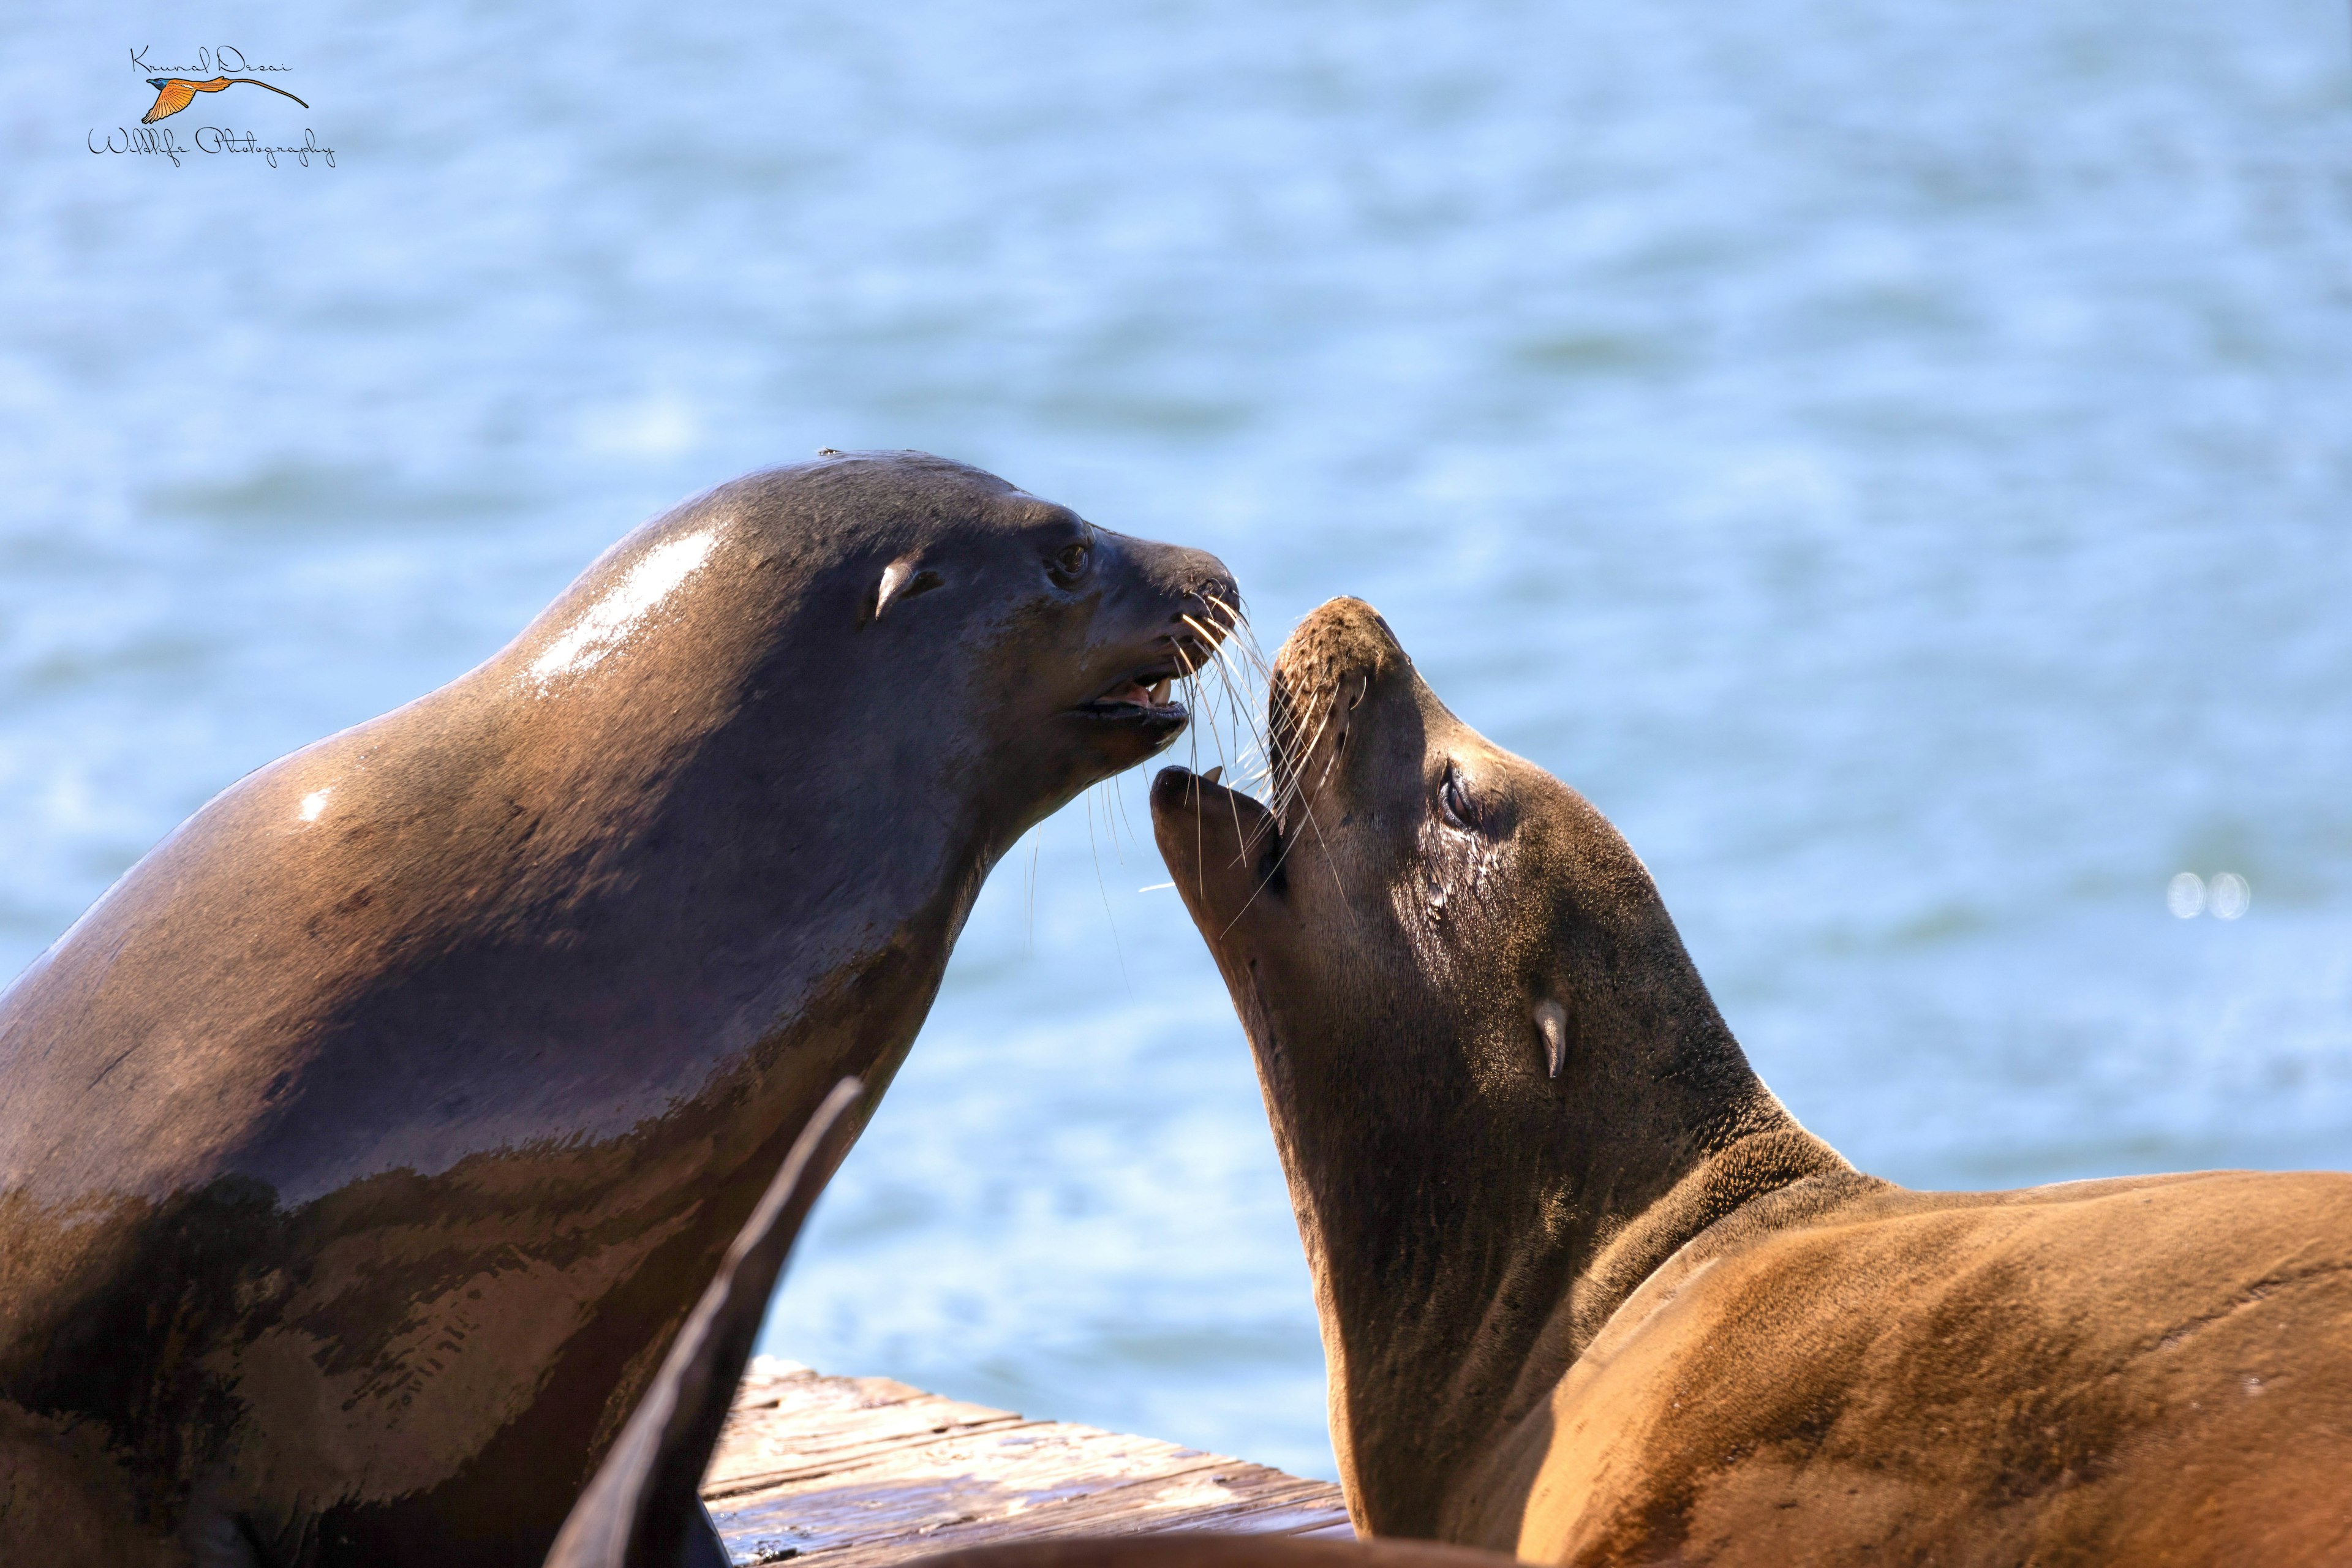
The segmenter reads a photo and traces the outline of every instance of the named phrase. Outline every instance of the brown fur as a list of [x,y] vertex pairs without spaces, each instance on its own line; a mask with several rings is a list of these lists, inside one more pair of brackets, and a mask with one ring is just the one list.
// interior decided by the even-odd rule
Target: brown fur
[[[2315,1563],[2352,1562],[2352,1176],[2208,1173],[1988,1194],[1911,1193],[1862,1174],[1800,1126],[1755,1077],[1696,972],[1644,868],[1591,805],[1539,769],[1489,744],[1443,707],[1370,605],[1340,599],[1308,617],[1278,657],[1269,704],[1276,810],[1171,768],[1153,789],[1159,841],[1249,1032],[1317,1288],[1329,1370],[1333,1436],[1354,1517],[1367,1534],[1444,1539],[1556,1563]],[[1548,1003],[1566,1016],[1558,1076],[1538,1018]]]

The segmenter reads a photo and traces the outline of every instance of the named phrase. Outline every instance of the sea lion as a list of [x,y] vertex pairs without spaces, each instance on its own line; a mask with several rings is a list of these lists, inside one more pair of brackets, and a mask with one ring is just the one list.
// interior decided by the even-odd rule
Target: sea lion
[[2352,1175],[2203,1173],[1983,1194],[1910,1192],[1863,1174],[1797,1123],[1752,1071],[1687,955],[1645,868],[1603,816],[1549,774],[1489,743],[1443,706],[1370,605],[1340,598],[1307,617],[1276,659],[1267,710],[1274,808],[1180,768],[1160,773],[1151,795],[1158,842],[1248,1033],[1312,1272],[1327,1353],[1333,1436],[1352,1513],[1364,1532],[1482,1545],[1554,1563],[2315,1563],[2352,1562]]
[[1165,747],[1188,721],[1167,687],[1206,656],[1237,596],[1213,556],[1116,535],[974,468],[915,453],[836,455],[729,482],[632,532],[497,656],[433,694],[273,763],[223,792],[132,868],[0,998],[0,1562],[68,1556],[114,1563],[535,1564],[811,1109],[845,1075],[881,1093],[918,1030],[982,877],[1010,843],[1077,791]]

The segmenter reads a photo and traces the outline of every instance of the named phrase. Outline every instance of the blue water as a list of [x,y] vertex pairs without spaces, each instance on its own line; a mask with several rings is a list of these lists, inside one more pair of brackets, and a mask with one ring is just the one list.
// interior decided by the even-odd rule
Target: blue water
[[[0,955],[20,966],[170,826],[248,767],[445,681],[497,647],[613,537],[686,492],[820,446],[919,446],[982,463],[1114,527],[1210,546],[1238,571],[1267,643],[1327,595],[1370,597],[1464,717],[1585,790],[1633,839],[1762,1072],[1800,1115],[1867,1168],[1915,1184],[1985,1185],[2194,1165],[2352,1165],[2352,26],[2337,0],[1613,5],[1448,0],[859,5],[816,0],[787,7],[252,6],[0,12]],[[916,1056],[820,1213],[763,1347],[802,1360],[1329,1473],[1307,1287],[1238,1026],[1152,853],[1137,779],[1056,818],[988,887]],[[150,101],[142,80],[226,41],[312,107],[240,86],[173,121],[333,148],[336,161],[91,153]],[[2242,919],[2168,914],[2169,878],[2246,878]]]

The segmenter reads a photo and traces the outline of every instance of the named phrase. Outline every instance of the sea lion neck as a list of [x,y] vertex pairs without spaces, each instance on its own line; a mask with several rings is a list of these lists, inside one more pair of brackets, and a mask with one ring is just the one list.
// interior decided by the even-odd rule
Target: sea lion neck
[[1617,1309],[1681,1246],[1758,1197],[1846,1164],[1792,1120],[1755,1075],[1685,959],[1679,985],[1645,987],[1647,1006],[1601,1012],[1589,998],[1580,1049],[1622,1065],[1584,1073],[1567,1095],[1528,1082],[1479,1081],[1483,1039],[1435,1037],[1442,1022],[1385,995],[1366,1010],[1388,1024],[1318,1031],[1312,1008],[1264,984],[1264,965],[1237,988],[1315,1285],[1328,1366],[1333,1438],[1351,1499],[1379,1500],[1359,1526],[1379,1534],[1433,1535],[1470,1458],[1538,1403]]

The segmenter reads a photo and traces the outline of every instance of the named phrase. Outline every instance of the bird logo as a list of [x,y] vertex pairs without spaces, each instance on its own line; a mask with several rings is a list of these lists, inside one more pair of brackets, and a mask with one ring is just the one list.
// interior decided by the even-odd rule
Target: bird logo
[[289,98],[307,110],[309,104],[291,93],[257,79],[220,76],[208,80],[199,81],[175,78],[148,78],[148,84],[158,89],[158,98],[141,121],[142,124],[152,124],[175,114],[188,107],[197,92],[216,93],[236,83],[257,85]]

